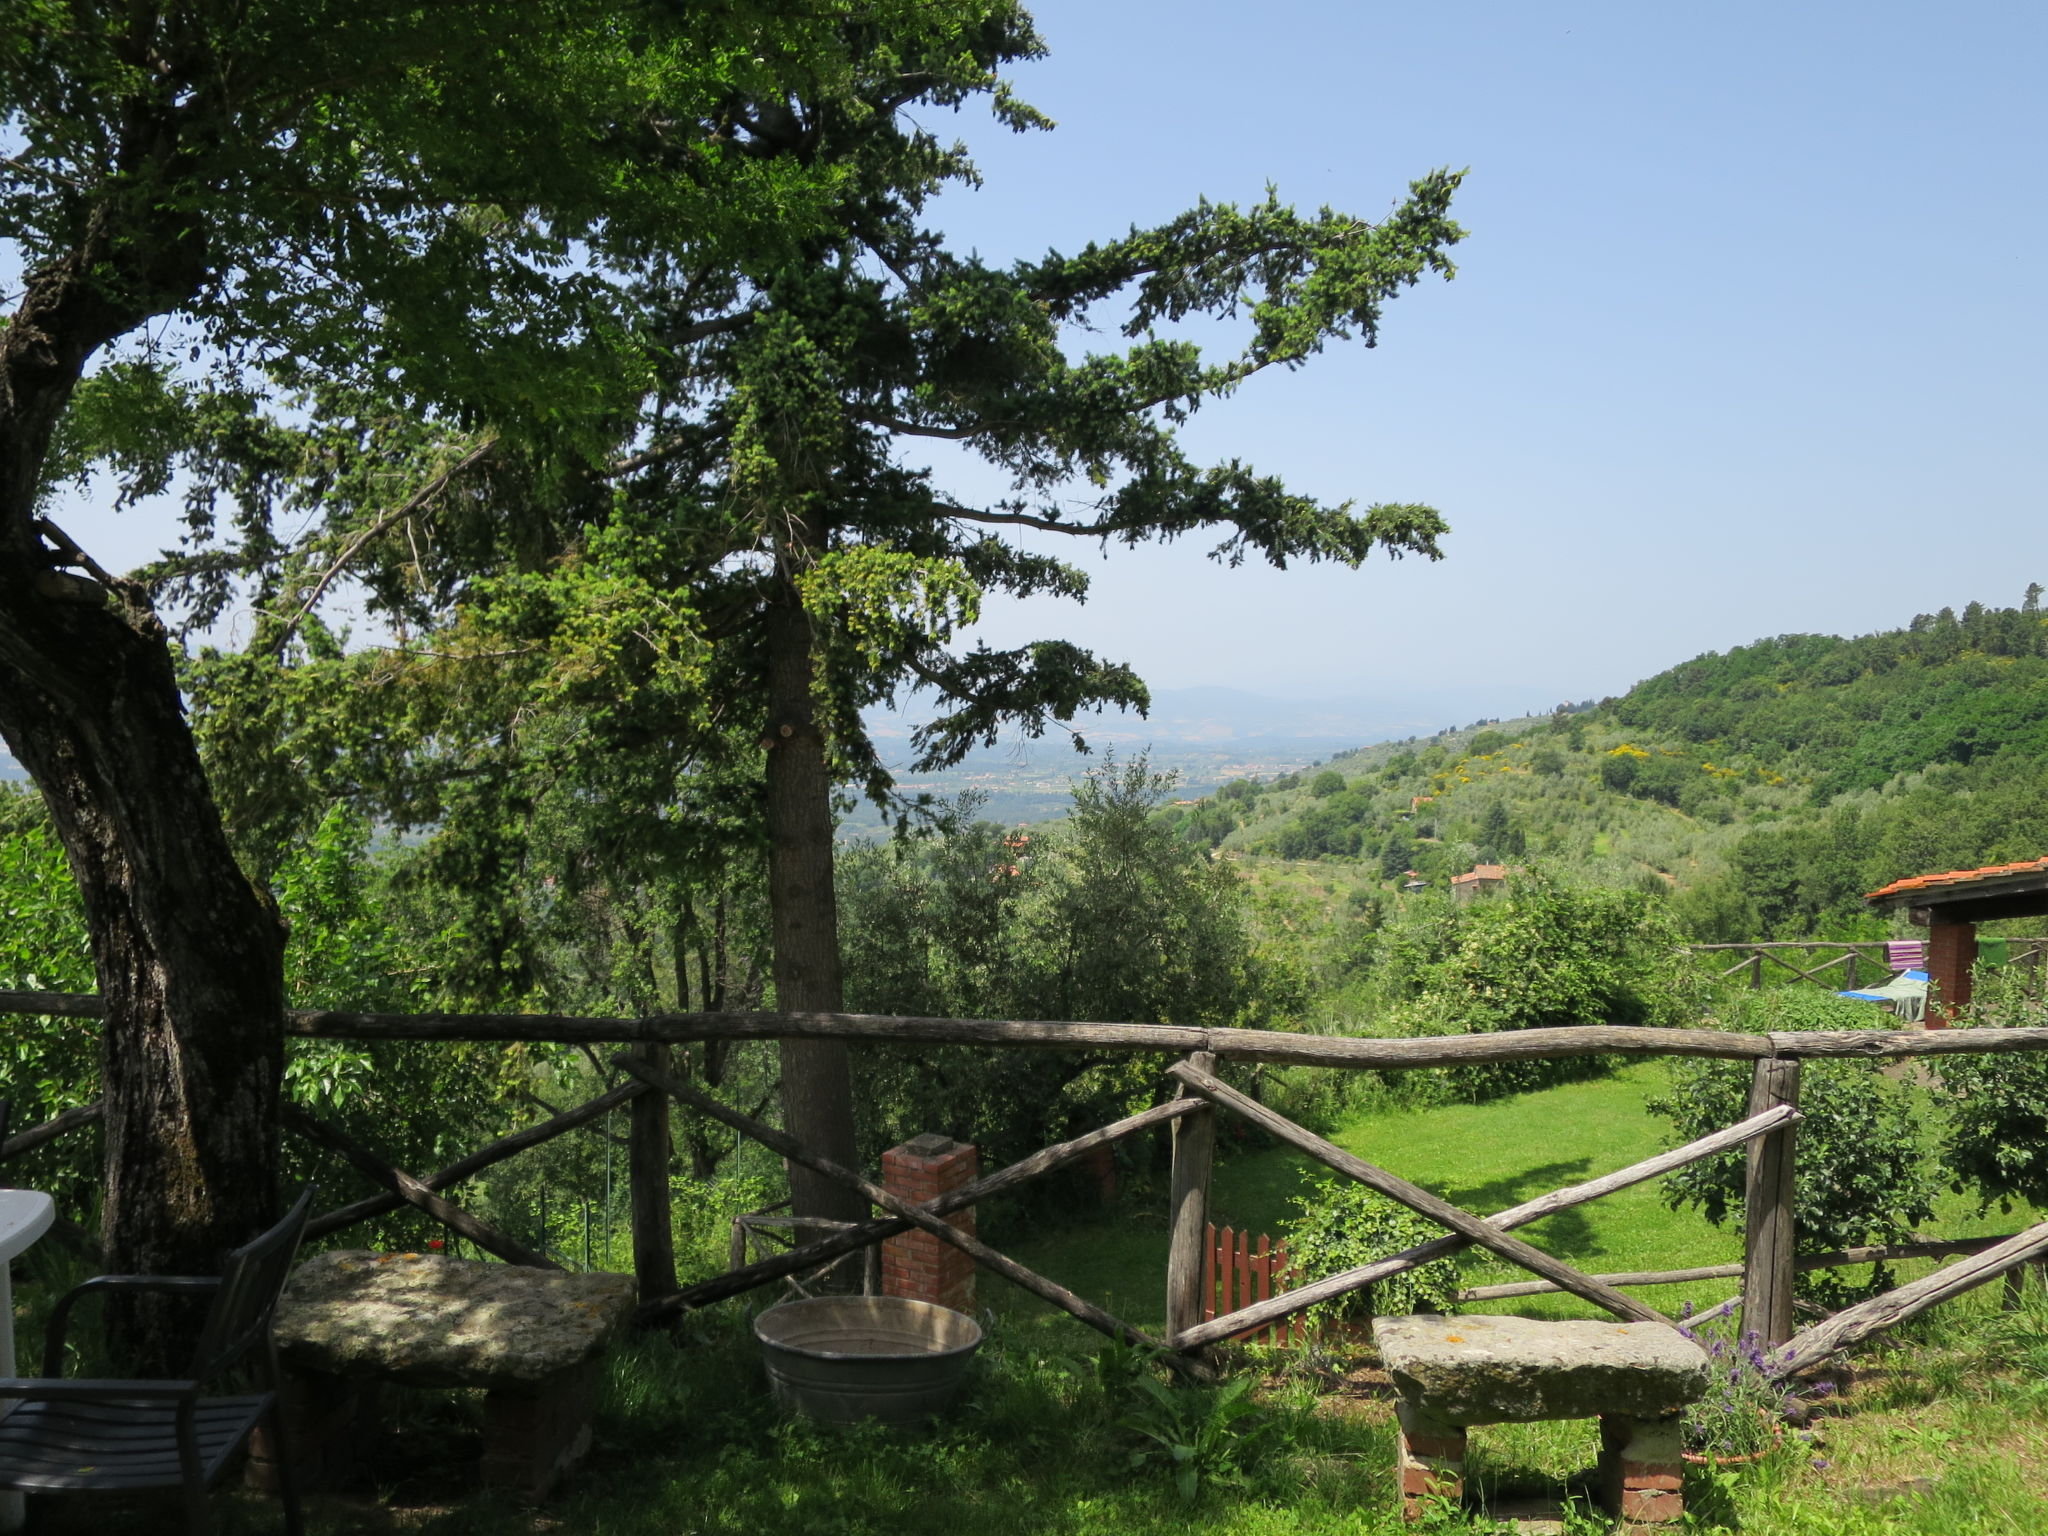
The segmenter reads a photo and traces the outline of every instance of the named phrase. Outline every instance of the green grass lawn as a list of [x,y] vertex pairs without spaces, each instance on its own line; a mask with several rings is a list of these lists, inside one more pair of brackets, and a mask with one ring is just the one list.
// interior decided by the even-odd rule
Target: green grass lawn
[[[1644,1159],[1672,1144],[1670,1123],[1643,1108],[1667,1084],[1667,1065],[1652,1060],[1627,1066],[1609,1077],[1478,1104],[1362,1115],[1341,1126],[1329,1138],[1347,1149],[1478,1214],[1488,1214]],[[1662,1200],[1662,1181],[1650,1181],[1518,1229],[1517,1236],[1589,1273],[1682,1268],[1737,1262],[1743,1250],[1739,1230],[1714,1228],[1692,1209],[1673,1211]],[[1163,1325],[1166,1236],[1163,1198],[1046,1227],[1010,1249],[1015,1257],[1142,1328]],[[1229,1152],[1219,1159],[1210,1202],[1216,1224],[1278,1234],[1316,1164],[1289,1149]],[[1940,1237],[2013,1231],[2035,1218],[2025,1212],[1977,1217],[1971,1197],[1949,1193],[1925,1230]],[[1639,1290],[1649,1303],[1673,1315],[1687,1302],[1704,1309],[1739,1290],[1738,1281],[1721,1280]],[[1061,1334],[1079,1326],[997,1281],[983,1280],[989,1304]],[[1541,1296],[1476,1304],[1479,1310],[1557,1317],[1601,1315],[1577,1298]],[[1466,1284],[1493,1284],[1530,1278],[1500,1260],[1469,1258]],[[1924,1271],[1924,1264],[1903,1266],[1906,1276]]]

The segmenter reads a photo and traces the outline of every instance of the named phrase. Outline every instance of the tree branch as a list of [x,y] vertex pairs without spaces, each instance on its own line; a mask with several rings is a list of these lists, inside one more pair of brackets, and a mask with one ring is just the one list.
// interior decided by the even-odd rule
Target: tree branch
[[500,440],[493,432],[473,447],[459,460],[436,476],[398,508],[380,518],[357,536],[325,570],[299,609],[285,625],[275,644],[279,651],[288,644],[305,619],[323,598],[332,583],[370,540],[418,512],[447,486],[455,476],[484,457]]
[[979,523],[1023,526],[1080,537],[1104,536],[1122,531],[1128,526],[1111,519],[1084,524],[1070,523],[1024,513],[996,512],[962,507],[947,503],[934,503],[934,508],[947,517]]

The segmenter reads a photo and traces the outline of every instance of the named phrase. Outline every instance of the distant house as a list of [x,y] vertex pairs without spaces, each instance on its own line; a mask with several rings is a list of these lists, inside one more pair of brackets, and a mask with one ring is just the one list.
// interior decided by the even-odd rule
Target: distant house
[[1471,871],[1451,878],[1451,888],[1454,899],[1461,903],[1467,903],[1484,894],[1488,894],[1500,888],[1504,883],[1507,872],[1505,866],[1494,864],[1479,864]]
[[1411,894],[1428,889],[1428,882],[1420,878],[1410,878],[1403,883],[1400,888],[1403,892]]

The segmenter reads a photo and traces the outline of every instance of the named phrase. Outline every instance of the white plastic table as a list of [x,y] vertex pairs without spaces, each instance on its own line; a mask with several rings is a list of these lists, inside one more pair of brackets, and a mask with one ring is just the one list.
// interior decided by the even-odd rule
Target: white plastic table
[[[53,1225],[55,1214],[53,1199],[48,1194],[31,1190],[0,1189],[0,1378],[16,1375],[11,1287],[11,1261],[35,1243]],[[19,1531],[24,1521],[23,1497],[18,1493],[0,1493],[0,1531]]]

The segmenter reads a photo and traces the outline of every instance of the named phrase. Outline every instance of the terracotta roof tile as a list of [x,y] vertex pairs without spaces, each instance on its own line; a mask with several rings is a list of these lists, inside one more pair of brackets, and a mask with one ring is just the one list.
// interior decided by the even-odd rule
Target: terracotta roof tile
[[2048,856],[2040,859],[1990,866],[1974,869],[1922,875],[1898,880],[1866,894],[1865,900],[1876,900],[1917,890],[1944,889],[1998,877],[2037,872],[2048,872]]

